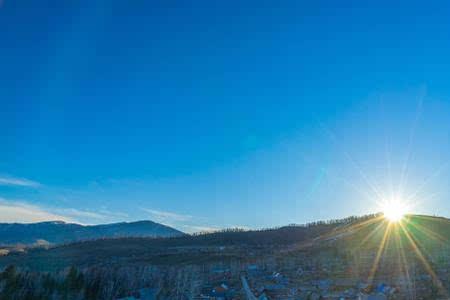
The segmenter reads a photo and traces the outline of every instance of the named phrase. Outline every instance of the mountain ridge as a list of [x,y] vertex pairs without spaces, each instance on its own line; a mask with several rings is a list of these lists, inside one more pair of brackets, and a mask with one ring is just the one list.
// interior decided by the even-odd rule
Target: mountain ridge
[[74,223],[67,223],[63,221],[48,221],[33,223],[0,223],[0,245],[5,246],[10,246],[19,244],[32,245],[39,241],[44,241],[53,244],[57,244],[104,238],[131,237],[172,237],[185,235],[186,234],[174,228],[149,220],[142,220],[131,222],[123,222],[94,225],[85,225]]

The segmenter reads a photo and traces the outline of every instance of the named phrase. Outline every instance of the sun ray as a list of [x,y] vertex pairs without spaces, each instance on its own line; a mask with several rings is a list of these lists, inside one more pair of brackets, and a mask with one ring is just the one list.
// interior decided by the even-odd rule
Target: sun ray
[[[394,187],[392,177],[392,168],[391,157],[390,146],[390,142],[388,138],[388,129],[385,125],[384,128],[384,149],[387,168],[388,187],[389,187],[390,198],[394,198]],[[386,124],[385,120],[384,107],[384,103],[382,98],[381,96],[379,100],[381,117],[383,118],[383,120],[382,124]]]
[[426,187],[436,178],[450,166],[450,160],[440,166],[433,174],[424,179],[420,185],[418,186],[416,190],[406,197],[408,199],[415,200]]
[[360,188],[349,180],[343,177],[339,178],[347,185],[355,191],[363,196],[368,200],[372,201],[373,199],[373,194],[369,193],[367,190],[367,189]]
[[383,226],[386,226],[385,222],[381,222],[360,242],[359,247],[361,247],[365,245],[373,236],[380,231]]
[[408,180],[409,174],[408,175],[409,169],[409,162],[411,158],[413,141],[414,140],[417,127],[420,117],[422,113],[423,101],[423,95],[418,96],[420,97],[416,108],[414,120],[410,129],[406,155],[404,160],[401,174],[400,178],[399,189],[398,194],[402,196],[403,196],[403,189]]
[[432,279],[434,283],[437,287],[440,293],[444,295],[447,299],[449,295],[447,291],[441,281],[428,262],[420,249],[417,244],[411,236],[408,230],[404,226],[404,225],[400,223],[399,225],[410,243],[412,247],[414,252],[417,256],[427,272],[432,278]]
[[382,199],[382,195],[380,191],[368,178],[359,165],[351,156],[346,150],[342,148],[336,136],[331,130],[326,127],[324,123],[320,122],[319,123],[320,127],[321,127],[335,144],[338,148],[343,154],[345,158],[349,161],[351,165],[358,173],[362,178],[363,180],[377,197],[377,199]]
[[370,273],[369,271],[368,282],[370,284],[372,284],[375,276],[378,269],[380,260],[383,253],[385,249],[385,246],[390,234],[392,224],[388,223],[379,247],[377,251],[376,256],[371,268]]
[[413,223],[415,222],[411,222],[407,224],[412,227],[413,227],[429,238],[433,239],[434,241],[441,242],[441,243],[448,242],[448,239],[437,233],[419,224]]
[[406,281],[406,288],[409,295],[409,298],[413,299],[415,298],[414,291],[413,283],[411,279],[410,271],[410,264],[407,260],[405,253],[405,249],[399,230],[400,226],[397,226],[396,238],[397,244],[397,250],[400,256],[402,271],[400,271],[404,274]]
[[383,218],[381,215],[379,215],[364,221],[353,224],[347,227],[347,229],[352,230],[359,230],[371,225],[380,221],[384,219]]

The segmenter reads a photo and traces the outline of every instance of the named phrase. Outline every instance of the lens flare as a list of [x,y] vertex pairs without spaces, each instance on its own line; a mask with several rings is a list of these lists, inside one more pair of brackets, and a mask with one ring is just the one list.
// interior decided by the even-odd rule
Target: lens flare
[[384,203],[383,202],[382,208],[383,214],[386,219],[391,222],[394,223],[401,221],[403,218],[408,212],[408,206],[403,202],[399,200],[391,200]]

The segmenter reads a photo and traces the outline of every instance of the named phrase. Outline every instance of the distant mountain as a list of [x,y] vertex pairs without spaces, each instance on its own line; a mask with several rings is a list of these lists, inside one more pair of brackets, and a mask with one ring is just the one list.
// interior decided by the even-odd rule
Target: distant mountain
[[317,241],[322,243],[321,238],[326,236],[339,234],[340,230],[352,224],[359,223],[375,218],[375,215],[360,217],[350,217],[345,219],[311,223],[304,225],[291,225],[277,228],[257,230],[227,229],[215,232],[189,235],[185,234],[170,238],[139,238],[133,237],[109,239],[100,239],[68,244],[46,250],[41,248],[31,249],[22,252],[0,257],[0,267],[11,264],[37,270],[55,270],[73,265],[87,267],[98,265],[116,264],[122,266],[153,264],[158,265],[171,265],[219,262],[224,260],[247,259],[250,253],[254,256],[273,254],[275,249],[284,250],[309,247]]
[[[304,225],[291,225],[278,228],[258,230],[248,230],[230,229],[211,233],[188,235],[166,226],[151,222],[122,223],[96,226],[82,226],[74,224],[56,223],[40,223],[20,226],[37,226],[47,233],[46,237],[36,229],[33,233],[33,237],[28,239],[28,244],[42,238],[54,243],[65,241],[88,240],[77,243],[72,243],[49,249],[36,248],[0,257],[0,267],[11,264],[37,270],[50,270],[67,267],[71,265],[89,267],[100,265],[116,264],[122,266],[150,264],[161,265],[197,264],[248,259],[249,256],[258,257],[272,256],[278,253],[283,257],[296,251],[309,251],[313,253],[334,249],[340,253],[353,253],[369,259],[374,257],[368,254],[376,253],[380,246],[385,241],[387,252],[396,250],[392,247],[400,241],[407,253],[411,253],[412,241],[419,244],[424,253],[431,253],[444,247],[450,247],[450,220],[431,216],[409,215],[402,221],[402,225],[392,226],[380,214],[358,217],[353,217],[325,222],[316,222]],[[15,230],[16,236],[6,240],[1,230],[5,225],[0,225],[0,240],[11,242],[24,239],[23,227]],[[145,236],[157,236],[157,234],[168,238],[146,238]],[[100,237],[121,237],[112,239],[96,239]],[[143,230],[144,224],[148,225],[149,231]],[[66,231],[53,229],[62,226]],[[155,232],[155,226],[161,230]],[[7,226],[18,226],[16,223]],[[385,237],[386,231],[391,233]]]
[[57,244],[72,242],[105,238],[132,237],[170,237],[183,236],[184,233],[173,228],[155,222],[149,221],[126,222],[109,224],[87,226],[59,221],[54,221],[50,222],[44,222],[27,224],[15,223],[0,223],[0,245],[7,246],[7,245],[26,244],[44,243]]
[[[406,215],[400,223],[389,222],[381,213],[365,216],[260,230],[248,230],[230,229],[212,233],[185,235],[169,238],[139,238],[135,237],[91,240],[47,248],[41,247],[27,248],[22,251],[5,249],[0,258],[0,269],[5,268],[0,279],[7,287],[4,291],[14,291],[18,297],[2,297],[0,285],[0,299],[22,299],[26,289],[42,296],[28,299],[47,299],[56,293],[63,294],[59,299],[66,299],[68,292],[82,299],[145,299],[140,291],[151,290],[158,294],[157,299],[182,299],[213,292],[216,281],[223,283],[238,295],[248,295],[244,284],[250,282],[251,287],[263,287],[271,299],[281,299],[279,291],[296,292],[299,299],[329,299],[333,298],[360,299],[449,299],[450,281],[448,281],[450,238],[450,219],[419,215]],[[189,297],[180,297],[184,293],[189,293]],[[197,289],[189,290],[193,285]]]

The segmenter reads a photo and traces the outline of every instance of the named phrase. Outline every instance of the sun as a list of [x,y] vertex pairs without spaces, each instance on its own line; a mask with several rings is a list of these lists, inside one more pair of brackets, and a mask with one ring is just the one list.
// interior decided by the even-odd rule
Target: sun
[[383,203],[382,208],[384,218],[386,218],[389,222],[394,223],[400,222],[403,218],[408,212],[408,206],[403,202],[399,200],[391,200]]

